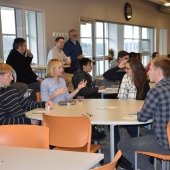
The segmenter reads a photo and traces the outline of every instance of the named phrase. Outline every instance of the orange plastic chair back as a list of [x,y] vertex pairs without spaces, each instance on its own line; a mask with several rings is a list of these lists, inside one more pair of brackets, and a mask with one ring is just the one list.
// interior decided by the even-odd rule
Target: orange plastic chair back
[[69,117],[57,116],[45,115],[44,113],[43,117],[44,123],[48,128],[49,126],[50,134],[50,145],[57,146],[57,147],[74,148],[79,148],[83,147],[87,145],[87,149],[88,153],[90,151],[91,137],[91,123],[88,117],[84,116]]
[[45,149],[49,148],[49,129],[50,128],[41,126],[33,125],[1,125],[0,128],[0,146],[9,146],[22,147],[37,148],[41,148]]
[[91,170],[116,170],[116,166],[118,161],[122,155],[122,152],[119,150],[116,154],[114,158],[111,163],[109,163],[103,166],[93,169]]

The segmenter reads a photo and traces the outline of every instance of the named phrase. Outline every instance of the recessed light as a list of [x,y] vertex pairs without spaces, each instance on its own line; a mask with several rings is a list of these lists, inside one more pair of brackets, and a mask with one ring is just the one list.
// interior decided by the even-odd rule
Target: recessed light
[[170,6],[170,2],[166,2],[165,1],[164,6]]

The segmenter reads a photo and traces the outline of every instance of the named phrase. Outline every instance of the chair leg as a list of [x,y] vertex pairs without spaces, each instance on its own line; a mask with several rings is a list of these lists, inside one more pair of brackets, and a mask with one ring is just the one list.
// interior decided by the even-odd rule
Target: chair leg
[[154,170],[157,170],[157,160],[158,159],[154,158]]
[[135,170],[138,170],[137,165],[137,153],[135,151]]
[[167,161],[167,170],[169,170],[170,166],[169,168],[169,161]]
[[166,170],[166,161],[162,160],[162,170]]

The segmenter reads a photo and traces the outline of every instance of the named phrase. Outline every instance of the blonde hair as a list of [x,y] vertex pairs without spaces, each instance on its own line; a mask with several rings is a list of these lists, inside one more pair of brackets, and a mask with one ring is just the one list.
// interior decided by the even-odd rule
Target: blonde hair
[[158,57],[154,58],[151,62],[153,65],[153,66],[161,69],[164,77],[166,78],[170,76],[170,59],[166,57]]
[[9,72],[12,73],[13,73],[13,68],[9,65],[4,63],[0,63],[0,75],[2,75]]
[[46,77],[54,78],[53,77],[55,76],[54,69],[60,65],[62,65],[62,62],[60,60],[56,59],[51,59],[48,63],[46,71]]

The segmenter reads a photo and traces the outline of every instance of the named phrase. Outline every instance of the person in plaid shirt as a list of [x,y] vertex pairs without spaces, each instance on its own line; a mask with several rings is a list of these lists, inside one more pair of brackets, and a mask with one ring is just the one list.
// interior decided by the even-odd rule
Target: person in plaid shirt
[[[134,165],[135,163],[134,157],[135,159],[134,153],[136,150],[140,150],[145,151],[154,152],[162,154],[170,154],[170,150],[167,137],[167,124],[170,119],[170,63],[170,59],[169,59],[165,57],[157,57],[151,61],[151,66],[149,71],[148,74],[151,82],[155,82],[156,83],[156,87],[151,89],[148,93],[143,106],[141,110],[137,114],[138,120],[144,122],[153,119],[153,129],[147,131],[146,135],[141,137],[133,138],[122,140],[119,142],[118,147],[123,153],[124,157]],[[139,154],[138,159],[138,168],[141,170],[153,170],[154,168],[153,164],[151,163],[149,158]]]

